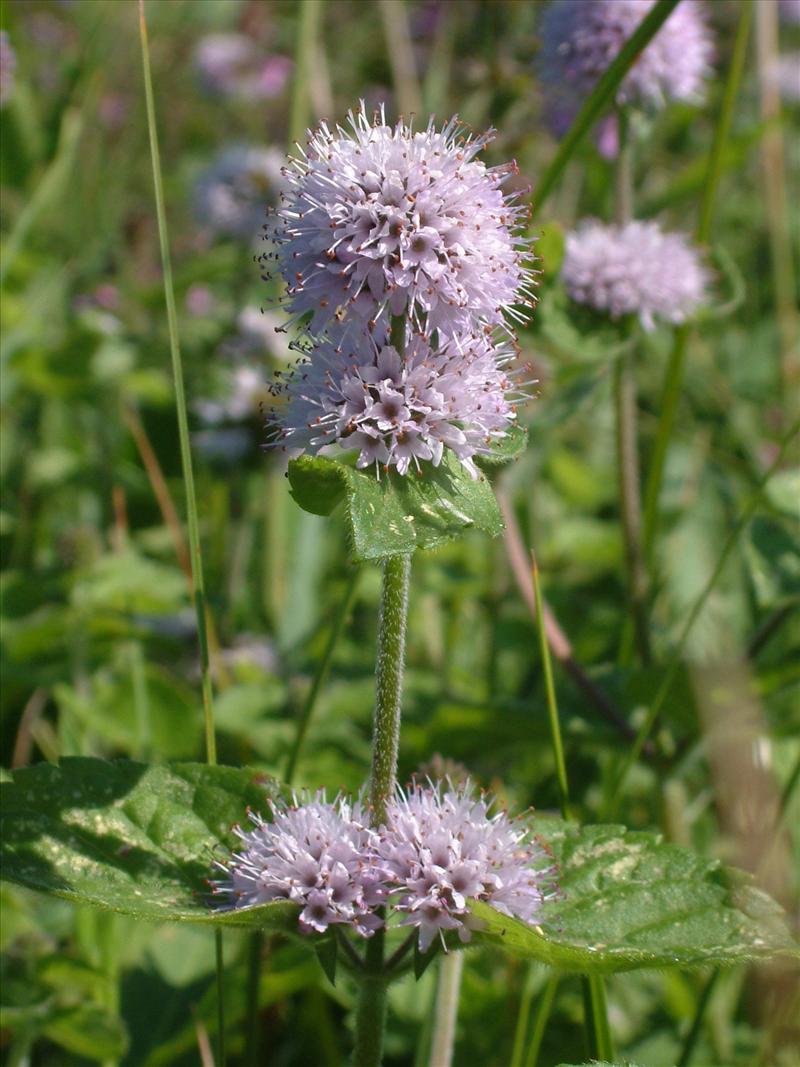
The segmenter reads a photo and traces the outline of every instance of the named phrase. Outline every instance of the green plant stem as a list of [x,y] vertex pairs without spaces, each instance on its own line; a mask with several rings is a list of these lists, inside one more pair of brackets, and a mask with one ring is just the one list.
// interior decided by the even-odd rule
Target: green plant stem
[[[139,22],[147,116],[160,247],[175,393],[182,471],[185,488],[192,577],[192,589],[197,622],[207,763],[215,766],[217,758],[213,713],[213,699],[206,622],[206,603],[195,488],[188,425],[187,407],[184,385],[163,187],[144,1],[139,0]],[[217,1045],[217,1067],[225,1066],[225,1040],[223,984],[224,966],[222,931],[215,930],[218,1022]]]
[[381,1067],[386,1009],[386,980],[383,970],[385,931],[381,928],[369,939],[365,959],[365,968],[361,978],[356,1013],[356,1037],[353,1061],[353,1067]]
[[246,1014],[244,1067],[258,1067],[259,1061],[259,990],[261,966],[261,958],[264,946],[264,934],[258,930],[251,933],[249,940],[246,1000]]
[[539,999],[533,1024],[530,1041],[524,1067],[536,1067],[544,1033],[553,1005],[560,976],[556,973],[551,973]]
[[373,825],[381,825],[386,819],[387,805],[395,790],[400,728],[402,683],[403,678],[411,557],[407,555],[386,558],[384,568],[379,621],[376,675],[376,702],[374,718],[370,799]]
[[587,1035],[589,1046],[588,1050],[591,1058],[610,1063],[614,1060],[613,1046],[609,1027],[605,989],[603,977],[596,975],[582,977],[585,1015],[588,1019]]
[[536,186],[536,199],[534,211],[538,212],[556,186],[566,165],[580,142],[607,107],[611,104],[617,89],[634,62],[660,28],[676,6],[679,0],[658,0],[602,76],[579,112],[561,143],[555,156]]
[[204,579],[200,545],[198,515],[188,425],[187,407],[184,385],[165,206],[145,15],[144,0],[139,0],[140,28],[147,116],[151,153],[157,217],[175,394],[182,471],[185,488],[194,600],[199,643],[207,762],[213,766],[217,762],[213,715],[213,704],[206,620]]
[[359,569],[354,569],[349,579],[345,594],[334,617],[326,644],[298,722],[296,738],[288,759],[285,775],[286,785],[292,785],[297,765],[316,703],[321,689],[327,677],[335,648],[352,605],[360,573]]
[[453,1056],[458,1006],[464,962],[464,952],[454,951],[444,955],[441,960],[438,981],[433,1038],[431,1048],[430,1067],[451,1067]]
[[310,118],[310,101],[309,90],[312,66],[314,60],[315,44],[322,11],[322,0],[299,0],[297,36],[295,51],[295,68],[292,89],[289,128],[289,143],[290,149],[302,140],[308,127]]
[[522,1067],[522,1062],[534,991],[533,982],[539,966],[533,962],[529,968],[527,977],[523,987],[515,1030],[510,1067]]
[[[643,544],[646,561],[651,562],[659,520],[659,502],[667,453],[672,434],[683,380],[686,352],[690,329],[689,325],[682,325],[676,330],[664,380],[658,425],[647,476],[644,497]],[[727,80],[725,84],[718,122],[716,126],[701,198],[695,235],[698,244],[705,245],[709,240],[717,191],[725,160],[725,152],[730,132],[735,104],[742,78],[752,18],[752,3],[748,0],[742,4]]]
[[777,453],[771,465],[761,477],[739,519],[732,528],[723,545],[713,569],[687,617],[680,635],[671,664],[641,725],[633,742],[627,751],[618,775],[611,789],[604,816],[605,820],[613,819],[622,788],[629,772],[640,756],[643,746],[650,735],[665,701],[670,692],[681,665],[683,653],[692,630],[732,551],[744,529],[751,520],[760,501],[763,490],[770,478],[779,468],[790,445],[800,432],[800,419],[790,429],[781,440]]
[[558,711],[549,645],[545,630],[543,605],[538,566],[535,555],[531,552],[532,566],[531,570],[534,589],[537,628],[544,675],[550,734],[555,758],[560,810],[564,819],[570,820],[568,781]]
[[[571,819],[568,783],[549,648],[544,625],[544,615],[538,568],[535,555],[531,553],[537,625],[544,670],[550,732],[555,757],[561,814],[567,820]],[[602,1034],[609,1035],[604,984],[602,978],[582,976],[585,1010],[584,1017],[588,1043],[594,1047],[599,1027]]]
[[705,1013],[713,991],[720,974],[719,968],[715,968],[706,981],[698,999],[692,1023],[684,1041],[680,1057],[675,1067],[688,1067],[692,1057],[697,1040],[700,1034]]

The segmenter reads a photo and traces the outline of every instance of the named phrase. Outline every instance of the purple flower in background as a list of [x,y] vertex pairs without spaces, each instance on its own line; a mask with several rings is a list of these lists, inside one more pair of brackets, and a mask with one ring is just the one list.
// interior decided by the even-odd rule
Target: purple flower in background
[[296,318],[311,312],[311,333],[329,332],[341,338],[352,324],[357,332],[388,322],[389,314],[407,313],[415,327],[429,335],[434,328],[449,334],[473,329],[477,323],[499,324],[514,303],[529,304],[532,273],[523,263],[529,242],[514,233],[528,212],[516,203],[519,194],[505,194],[502,186],[517,169],[514,163],[489,169],[477,157],[493,137],[491,132],[473,138],[453,119],[439,132],[431,123],[418,133],[403,121],[388,127],[382,110],[370,121],[362,109],[349,115],[349,127],[330,129],[324,122],[312,136],[306,154],[285,168],[288,186],[271,235],[279,248],[274,257],[287,285],[286,306]]
[[791,24],[800,24],[800,0],[779,0],[779,11],[781,19],[786,23]]
[[272,443],[315,453],[334,445],[341,450],[358,450],[357,467],[395,468],[401,475],[420,467],[420,460],[439,465],[445,448],[450,448],[473,477],[479,476],[472,457],[487,452],[492,444],[504,437],[515,418],[514,399],[523,397],[507,367],[517,353],[508,344],[497,345],[489,334],[441,340],[436,349],[422,336],[414,333],[408,341],[403,359],[392,345],[380,345],[367,336],[359,350],[324,342],[310,351],[308,360],[299,362],[275,391],[286,395],[288,402],[279,414],[272,413],[277,425]]
[[233,97],[252,102],[271,98],[279,95],[285,87],[291,72],[292,62],[286,56],[265,54],[249,37],[234,33],[209,34],[198,42],[195,54],[195,66],[201,83],[206,90],[216,95]]
[[[656,0],[551,0],[544,13],[541,31],[540,75],[546,90],[549,121],[557,134],[563,133],[585,98],[647,14]],[[713,54],[712,38],[699,0],[683,0],[670,15],[626,75],[617,92],[617,103],[662,108],[667,101],[699,102],[703,97],[705,80],[710,73]]]
[[709,276],[698,252],[683,234],[663,232],[656,222],[635,222],[620,227],[589,220],[567,235],[562,273],[565,288],[572,299],[617,319],[630,314],[637,314],[645,330],[652,330],[657,319],[679,324],[691,315],[705,302]]
[[800,52],[792,51],[777,57],[769,72],[769,76],[773,79],[784,101],[791,104],[800,103]]
[[544,849],[532,839],[528,826],[522,820],[511,821],[504,811],[491,812],[492,800],[475,794],[469,783],[456,787],[449,783],[423,786],[416,784],[390,804],[386,826],[379,831],[378,854],[386,876],[394,909],[404,914],[400,924],[419,928],[419,948],[425,952],[436,936],[443,937],[444,931],[457,930],[462,942],[470,939],[470,917],[467,905],[470,898],[484,901],[504,914],[534,925],[541,920],[543,904],[556,895],[553,864]]
[[233,146],[223,150],[208,169],[199,177],[195,190],[195,210],[198,220],[210,229],[220,234],[242,238],[251,238],[264,221],[266,205],[275,202],[284,183],[282,173],[283,156],[277,149]]
[[6,31],[0,30],[0,107],[5,106],[13,94],[15,74],[17,65],[16,53],[11,45]]
[[386,898],[375,854],[376,836],[358,803],[352,804],[341,797],[329,804],[321,792],[312,799],[291,806],[270,802],[272,821],[268,822],[255,813],[250,814],[254,830],[234,829],[245,847],[226,862],[217,864],[227,877],[214,883],[214,893],[227,898],[227,906],[234,908],[256,905],[278,900],[288,900],[300,906],[299,923],[302,931],[322,933],[332,924],[348,924],[367,938],[383,923],[375,910]]

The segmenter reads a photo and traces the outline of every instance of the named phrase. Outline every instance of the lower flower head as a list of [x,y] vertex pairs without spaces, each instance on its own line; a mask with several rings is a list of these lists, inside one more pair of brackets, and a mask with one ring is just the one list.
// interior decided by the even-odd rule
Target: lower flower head
[[301,908],[299,923],[302,931],[323,933],[331,924],[349,924],[364,936],[369,936],[383,923],[375,913],[385,894],[375,860],[375,833],[370,829],[358,803],[352,804],[340,797],[330,804],[321,792],[313,799],[289,807],[271,802],[272,819],[269,823],[256,814],[250,814],[254,830],[234,829],[245,847],[226,862],[217,864],[227,877],[214,883],[214,892],[226,898],[230,907],[245,907],[282,899],[295,903]]
[[419,948],[425,952],[435,937],[454,929],[463,942],[471,939],[469,905],[469,899],[483,900],[499,911],[532,924],[539,922],[545,901],[555,896],[554,870],[548,853],[531,838],[529,827],[521,820],[512,821],[503,810],[492,813],[493,802],[482,795],[477,795],[469,783],[453,787],[449,782],[436,785],[414,785],[390,804],[386,825],[380,829],[377,850],[395,909],[403,914],[401,924],[419,928]]
[[658,319],[673,323],[683,322],[704,303],[709,277],[698,252],[684,235],[665,232],[654,222],[631,222],[621,227],[588,220],[567,237],[561,277],[570,297],[578,303],[587,305],[616,319],[629,315],[637,315],[645,329],[652,330]]
[[508,367],[516,353],[507,345],[497,347],[489,335],[444,340],[436,350],[420,335],[412,336],[402,357],[391,344],[380,344],[369,338],[356,350],[326,342],[314,348],[277,388],[289,401],[275,418],[278,426],[273,443],[318,454],[322,449],[358,450],[357,467],[395,468],[401,475],[427,461],[438,467],[446,447],[452,450],[473,477],[479,476],[472,457],[487,452],[515,420],[514,400],[521,396]]

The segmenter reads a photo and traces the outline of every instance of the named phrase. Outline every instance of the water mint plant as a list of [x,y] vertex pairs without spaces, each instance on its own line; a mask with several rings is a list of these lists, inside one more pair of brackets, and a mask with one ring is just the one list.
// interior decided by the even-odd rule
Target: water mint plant
[[[193,1062],[238,1067],[276,1062],[365,1067],[552,1067],[566,1063],[793,1063],[790,977],[797,960],[790,856],[799,775],[788,672],[797,595],[791,455],[800,431],[780,402],[792,393],[791,266],[772,277],[764,236],[781,226],[781,142],[796,115],[774,126],[777,6],[673,0],[531,4],[215,4],[196,25],[147,0],[139,6],[146,108],[131,43],[132,6],[97,0],[91,5],[3,5],[2,27],[17,54],[13,91],[2,102],[3,576],[2,962],[2,1039],[9,1067]],[[231,145],[258,145],[257,156],[214,168],[199,206],[196,176]],[[755,167],[733,165],[760,152],[771,199],[765,216]],[[570,125],[553,140],[539,101]],[[753,966],[759,998],[741,994],[743,965]],[[727,303],[703,314],[711,288],[725,291]],[[751,71],[750,24],[758,26],[758,71]],[[601,124],[603,159],[586,140]]]

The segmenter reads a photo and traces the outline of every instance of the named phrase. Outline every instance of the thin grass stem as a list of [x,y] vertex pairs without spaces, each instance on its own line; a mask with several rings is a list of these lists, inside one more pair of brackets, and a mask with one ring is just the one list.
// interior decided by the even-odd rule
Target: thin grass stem
[[[197,622],[207,762],[212,766],[217,763],[216,741],[213,716],[213,699],[206,622],[206,605],[196,497],[188,425],[188,418],[178,331],[167,223],[164,199],[144,0],[139,0],[139,22],[147,116],[161,257],[174,383],[182,470],[186,497],[187,519],[193,582],[192,589]],[[222,933],[218,929],[215,933],[218,1021],[217,1048],[217,1067],[225,1066],[225,1039],[223,986],[224,966]]]
[[566,166],[578,145],[607,107],[611,106],[617,89],[633,64],[675,8],[680,0],[657,0],[657,2],[624,45],[617,56],[604,73],[579,112],[561,143],[555,156],[536,186],[536,198],[534,212],[538,212],[556,186]]
[[[659,502],[667,454],[673,430],[683,379],[690,326],[682,325],[676,331],[666,370],[659,409],[660,414],[645,486],[643,525],[643,545],[646,561],[651,562],[659,521]],[[695,233],[698,244],[707,245],[710,236],[717,191],[725,163],[726,150],[731,128],[734,109],[742,79],[752,18],[752,3],[748,0],[742,5],[729,70],[724,89],[718,121],[716,125],[703,188]]]
[[589,1042],[589,1053],[592,1058],[612,1064],[614,1058],[613,1045],[608,1020],[608,1013],[604,981],[600,975],[592,975],[582,977],[585,1011],[589,1021],[587,1035]]
[[731,553],[743,531],[752,518],[761,499],[764,488],[774,473],[778,470],[789,447],[800,432],[800,419],[782,438],[773,462],[759,480],[739,518],[732,528],[721,549],[714,567],[687,617],[676,646],[672,661],[633,742],[628,750],[616,779],[612,786],[606,808],[605,819],[613,819],[623,786],[629,772],[640,756],[643,746],[649,737],[680,669],[683,655],[689,636]]
[[334,651],[353,602],[360,573],[360,569],[354,569],[349,579],[346,591],[332,622],[327,642],[318,666],[310,689],[300,715],[294,744],[288,758],[284,780],[288,786],[293,783],[297,766],[319,694],[328,674]]
[[289,137],[290,150],[303,139],[310,122],[310,89],[312,68],[315,54],[318,29],[322,13],[323,0],[300,0],[299,6],[297,37],[295,51],[295,67],[290,108]]
[[549,645],[545,631],[543,606],[538,567],[535,555],[531,551],[531,570],[536,608],[536,619],[545,683],[549,725],[556,766],[556,774],[561,814],[566,820],[570,819],[568,781],[558,711]]
[[388,56],[398,103],[402,112],[408,117],[420,113],[422,104],[420,88],[417,74],[405,0],[380,0],[380,7]]
[[434,1029],[431,1048],[430,1067],[451,1067],[453,1058],[458,1007],[465,953],[460,951],[446,953],[442,958],[438,977]]
[[680,1057],[677,1062],[676,1067],[689,1067],[698,1038],[700,1034],[705,1013],[715,986],[721,973],[719,968],[715,968],[706,981],[698,999],[693,1019],[690,1028],[684,1041]]
[[552,973],[546,983],[538,1002],[532,1028],[530,1041],[524,1067],[536,1067],[547,1022],[548,1022],[554,1001],[560,977],[557,973]]

